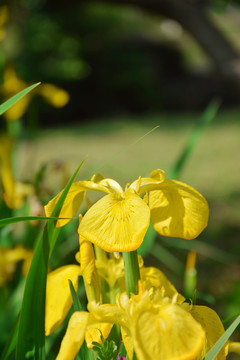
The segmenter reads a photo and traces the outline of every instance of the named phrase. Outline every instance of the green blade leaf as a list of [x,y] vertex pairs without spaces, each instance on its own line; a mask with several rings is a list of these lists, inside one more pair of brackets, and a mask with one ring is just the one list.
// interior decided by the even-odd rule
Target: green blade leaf
[[230,337],[234,331],[240,323],[240,315],[239,315],[228,328],[225,332],[219,339],[207,354],[204,359],[205,360],[211,360],[215,359],[215,358],[224,345]]
[[[26,282],[22,306],[19,322],[19,327],[16,350],[16,360],[21,360],[27,358],[37,360],[45,360],[45,303],[46,281],[49,257],[54,248],[60,229],[55,227],[55,221],[50,219],[45,226],[36,246],[28,276]],[[50,216],[56,217],[59,213],[69,190],[83,162],[82,162],[71,178],[60,197]]]
[[4,349],[1,355],[1,360],[8,360],[14,351],[15,350],[18,333],[19,325],[19,317],[13,329],[10,337],[7,343],[6,344]]
[[208,106],[200,118],[200,119],[190,136],[187,142],[185,147],[177,160],[175,164],[170,172],[170,178],[177,178],[179,174],[191,153],[193,149],[197,143],[199,139],[199,138],[206,128],[212,121],[215,117],[218,110],[220,106],[220,104],[219,100],[213,100]]
[[80,303],[79,297],[78,296],[75,290],[71,280],[69,278],[69,284],[72,297],[73,301],[73,305],[74,311],[82,311],[83,309]]
[[20,216],[18,217],[14,217],[10,218],[0,219],[0,227],[2,227],[11,224],[24,221],[37,220],[55,220],[62,219],[57,217],[53,217],[35,216]]
[[1,115],[5,112],[11,107],[18,101],[32,90],[40,84],[40,82],[35,84],[34,84],[21,91],[6,101],[2,104],[0,106],[0,115]]

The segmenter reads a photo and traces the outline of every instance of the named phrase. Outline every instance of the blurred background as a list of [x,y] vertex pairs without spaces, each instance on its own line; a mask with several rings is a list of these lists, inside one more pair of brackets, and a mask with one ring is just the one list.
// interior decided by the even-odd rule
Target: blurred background
[[[150,234],[148,244],[142,251],[146,265],[154,265],[163,270],[180,291],[184,291],[185,262],[190,249],[197,252],[198,303],[211,305],[228,325],[239,312],[240,286],[240,187],[240,160],[239,156],[240,112],[240,8],[238,1],[212,0],[126,0],[86,1],[9,0],[0,2],[0,97],[1,103],[27,86],[40,81],[40,85],[1,117],[0,129],[1,197],[1,217],[26,214],[43,214],[43,204],[60,191],[81,161],[87,156],[78,178],[87,179],[95,172],[115,179],[124,185],[140,176],[148,176],[155,167],[164,169],[168,178],[174,176],[198,189],[207,198],[210,208],[209,226],[198,239],[192,242],[163,238]],[[28,227],[0,231],[0,246],[15,246],[21,244],[32,249],[40,226]],[[75,221],[62,236],[60,250],[52,261],[53,268],[74,258],[78,243]],[[14,199],[8,194],[4,178],[4,168],[11,169],[11,179],[21,190]],[[1,301],[13,290],[19,280],[19,276],[2,292]],[[0,326],[11,327],[4,316],[0,316]],[[136,143],[143,135],[159,124],[157,129]],[[8,333],[2,335],[2,344],[6,340]],[[20,288],[16,301],[22,296]]]

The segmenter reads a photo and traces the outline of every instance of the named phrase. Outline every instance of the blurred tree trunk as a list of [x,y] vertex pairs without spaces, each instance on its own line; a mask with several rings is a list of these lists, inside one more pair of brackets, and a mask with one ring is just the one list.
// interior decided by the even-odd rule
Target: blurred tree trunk
[[229,81],[237,87],[240,92],[240,56],[229,41],[224,36],[207,15],[204,7],[204,3],[200,0],[105,0],[104,2],[115,4],[130,5],[136,6],[146,10],[156,15],[157,14],[166,16],[180,23],[186,31],[188,31],[191,35],[201,46],[214,63],[217,71],[225,80]]

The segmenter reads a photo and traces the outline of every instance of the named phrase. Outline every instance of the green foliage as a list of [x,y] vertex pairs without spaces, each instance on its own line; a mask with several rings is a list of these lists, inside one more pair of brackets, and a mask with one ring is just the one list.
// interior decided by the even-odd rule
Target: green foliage
[[97,355],[97,359],[102,360],[115,360],[118,352],[118,350],[117,346],[113,340],[109,341],[110,340],[105,340],[101,333],[101,338],[102,344],[95,342],[91,343],[94,345],[93,348],[94,351]]
[[19,222],[35,220],[55,220],[59,219],[58,217],[54,217],[36,216],[21,216],[17,217],[14,217],[2,219],[0,219],[0,227],[2,227],[11,224]]
[[69,284],[71,293],[73,300],[73,305],[74,311],[82,311],[83,309],[80,302],[79,298],[75,290],[71,280],[69,278]]
[[1,360],[6,360],[10,359],[10,357],[13,353],[15,349],[17,341],[18,332],[19,328],[19,319],[17,319],[16,323],[12,331],[9,339],[7,343],[6,344],[5,348],[1,355]]
[[18,101],[32,90],[40,84],[40,82],[35,84],[34,84],[28,87],[12,97],[6,101],[2,104],[0,106],[0,115],[1,115],[5,112],[11,107]]

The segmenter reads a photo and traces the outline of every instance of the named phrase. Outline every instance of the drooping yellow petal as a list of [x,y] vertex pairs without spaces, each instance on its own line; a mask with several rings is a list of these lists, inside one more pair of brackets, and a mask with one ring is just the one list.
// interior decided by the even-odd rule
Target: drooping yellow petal
[[130,193],[125,193],[123,196],[119,194],[110,194],[105,196],[93,205],[87,212],[80,223],[78,233],[104,250],[110,252],[117,252],[115,251],[126,252],[135,250],[140,246],[149,225],[150,217],[150,210],[146,204],[138,195]]
[[174,180],[166,180],[160,184],[159,190],[151,191],[149,195],[149,205],[151,212],[151,218],[154,228],[159,234],[172,237],[178,237],[186,239],[192,239],[197,237],[207,225],[208,221],[209,211],[207,202],[203,196],[195,189],[181,182]]
[[62,341],[59,353],[56,360],[74,360],[82,345],[84,340],[86,328],[87,328],[88,322],[90,315],[88,312],[74,312],[70,319],[66,333]]
[[[100,191],[105,193],[109,193],[109,191],[106,187],[91,181],[79,181],[73,183],[70,188],[60,212],[59,217],[68,218],[70,219],[58,220],[56,226],[59,227],[63,226],[69,222],[71,218],[75,215],[79,208],[84,198],[85,194],[87,190],[93,190]],[[44,208],[46,213],[46,216],[50,216],[53,210],[63,191],[62,191],[51,200],[48,203]]]
[[3,195],[3,199],[7,206],[12,209],[17,209],[22,207],[24,203],[25,198],[34,194],[34,187],[30,184],[25,184],[17,181],[14,177],[12,166],[12,154],[14,146],[14,140],[8,136],[4,135],[5,136],[0,136],[0,172],[1,180],[4,191]]
[[75,291],[78,287],[78,278],[80,275],[80,267],[77,265],[66,265],[55,270],[51,272],[47,275],[46,294],[45,322],[45,333],[47,336],[59,328],[65,319],[71,307],[73,302],[68,280],[70,279],[72,281]]
[[96,324],[95,324],[88,326],[87,331],[86,329],[85,339],[87,346],[87,347],[91,349],[94,345],[92,343],[93,341],[102,344],[101,338],[101,334],[105,340],[108,337],[111,330],[113,326],[113,324],[107,323],[98,323]]
[[[83,200],[85,195],[85,191],[82,187],[78,185],[78,182],[74,183],[73,183],[66,197],[63,205],[59,214],[59,217],[66,218],[70,218],[68,219],[57,220],[56,227],[60,227],[63,226],[68,223],[71,219],[77,212]],[[61,195],[63,191],[60,192],[60,193],[51,200],[48,203],[44,208],[47,217],[51,216],[51,214]]]
[[91,263],[89,262],[95,261],[95,258],[92,243],[87,240],[82,236],[79,236],[80,251],[79,256],[79,260],[81,267],[82,272],[84,272],[85,268]]
[[144,267],[140,269],[140,271],[141,281],[145,289],[148,290],[153,287],[158,288],[164,288],[164,295],[167,297],[171,299],[176,296],[176,300],[179,304],[180,303],[184,302],[185,298],[179,293],[177,291],[173,285],[162,272],[158,269],[154,267]]
[[[204,306],[193,306],[190,311],[191,315],[199,322],[206,333],[206,336],[203,348],[196,360],[202,360],[207,353],[213,346],[225,331],[222,323],[219,317],[215,311],[208,307]],[[215,360],[222,360],[226,359],[228,347],[226,343],[215,358]]]
[[95,258],[92,243],[87,240],[83,237],[79,236],[80,249],[79,256],[79,260],[81,268],[83,278],[88,301],[99,301],[100,299],[100,289],[98,275],[96,269],[95,262]]
[[65,106],[69,101],[70,97],[68,93],[64,90],[52,84],[46,83],[45,84],[41,84],[37,90],[36,90],[39,95],[40,95],[51,105],[58,108]]
[[138,360],[157,360],[195,360],[197,355],[201,349],[203,345],[205,337],[205,333],[199,323],[186,311],[182,309],[179,305],[173,304],[167,304],[158,308],[158,311],[150,310],[141,313],[135,325],[134,338],[134,347]]
[[20,208],[23,204],[23,196],[16,196],[16,181],[13,174],[12,165],[11,161],[12,157],[13,148],[14,144],[13,139],[7,136],[0,136],[0,169],[1,181],[4,191],[3,195],[3,199],[6,204],[9,208]]

